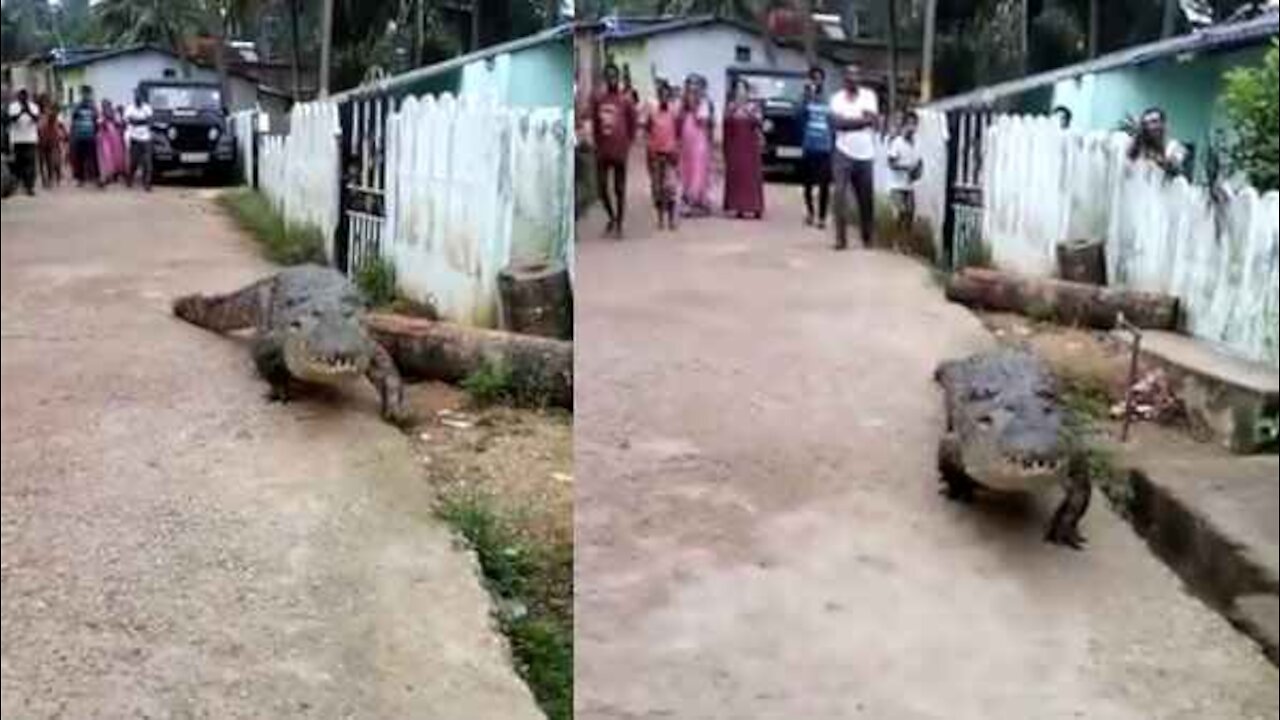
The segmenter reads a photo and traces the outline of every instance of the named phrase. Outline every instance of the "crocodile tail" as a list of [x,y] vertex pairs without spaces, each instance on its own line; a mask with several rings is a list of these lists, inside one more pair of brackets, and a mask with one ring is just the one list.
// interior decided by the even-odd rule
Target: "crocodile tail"
[[254,283],[238,291],[220,295],[205,295],[195,294],[178,297],[173,304],[173,311],[176,316],[195,325],[214,331],[222,332],[262,326],[268,308],[273,279],[265,279]]

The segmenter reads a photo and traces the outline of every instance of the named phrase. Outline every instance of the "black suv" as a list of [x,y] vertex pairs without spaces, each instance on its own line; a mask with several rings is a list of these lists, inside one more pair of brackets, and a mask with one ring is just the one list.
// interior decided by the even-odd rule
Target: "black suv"
[[155,174],[174,169],[193,169],[208,177],[224,181],[232,177],[235,166],[236,145],[218,84],[213,82],[166,79],[141,82],[139,86],[152,109],[152,143]]
[[750,86],[752,95],[761,106],[765,141],[763,160],[766,167],[779,168],[795,171],[799,166],[802,153],[803,127],[801,121],[807,72],[800,70],[792,70],[768,67],[734,66],[727,69],[726,88],[731,89],[738,80],[745,80]]

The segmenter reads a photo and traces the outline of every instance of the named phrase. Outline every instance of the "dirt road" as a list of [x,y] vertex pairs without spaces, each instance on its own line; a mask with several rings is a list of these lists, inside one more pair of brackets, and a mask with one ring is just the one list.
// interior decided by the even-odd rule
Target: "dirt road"
[[903,257],[867,252],[833,253],[829,238],[801,226],[797,189],[770,187],[768,221],[687,220],[677,234],[654,235],[644,199],[634,196],[628,240],[600,240],[600,215],[580,223],[577,300],[577,701],[580,720],[702,719],[1039,720],[1252,720],[1277,716],[1277,670],[1214,613],[1189,596],[1098,495],[1085,523],[1090,549],[1080,554],[1040,542],[1047,508],[959,507],[937,495],[934,456],[942,409],[930,376],[938,361],[986,346],[991,341],[974,316],[944,301],[925,267]]
[[183,291],[227,291],[270,270],[199,190],[162,189],[153,194],[69,190],[4,202],[2,256],[3,493],[3,705],[5,718],[513,718],[541,717],[489,623],[489,603],[470,560],[429,513],[428,498],[403,436],[377,418],[375,397],[366,386],[283,406],[266,403],[243,342],[204,332],[172,319],[168,302]]

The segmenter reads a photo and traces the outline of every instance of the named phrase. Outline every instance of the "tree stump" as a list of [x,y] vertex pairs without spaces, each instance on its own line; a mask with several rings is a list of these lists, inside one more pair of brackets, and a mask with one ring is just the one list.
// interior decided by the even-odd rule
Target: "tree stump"
[[1102,286],[1107,284],[1106,269],[1105,247],[1102,241],[1086,239],[1063,242],[1056,247],[1060,279],[1068,281]]
[[951,276],[946,289],[946,298],[966,305],[993,311],[1016,312],[1035,319],[1110,330],[1115,327],[1118,313],[1122,313],[1135,326],[1146,329],[1175,330],[1178,323],[1178,300],[1174,297],[1157,293],[1132,291],[1053,279],[1027,277],[986,269],[968,268]]
[[391,354],[398,368],[405,376],[429,379],[456,384],[488,366],[501,365],[510,372],[511,391],[521,398],[540,399],[551,405],[568,408],[573,407],[573,344],[565,341],[478,328],[384,313],[371,313],[366,321],[369,331]]
[[571,290],[567,269],[558,264],[539,262],[513,265],[501,271],[498,277],[502,323],[503,328],[510,332],[569,340],[572,336],[572,305]]

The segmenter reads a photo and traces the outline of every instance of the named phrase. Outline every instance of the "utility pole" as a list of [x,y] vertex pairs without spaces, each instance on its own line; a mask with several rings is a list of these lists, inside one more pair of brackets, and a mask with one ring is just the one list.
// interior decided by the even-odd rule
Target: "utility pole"
[[801,16],[803,45],[807,67],[812,69],[817,63],[817,44],[816,29],[813,19],[813,0],[798,0],[796,4],[798,11]]
[[1179,0],[1164,0],[1161,35],[1162,38],[1168,38],[1174,36],[1176,29],[1176,20],[1179,7]]
[[888,118],[891,123],[898,108],[898,58],[897,43],[898,39],[897,0],[887,0],[888,46],[889,59],[888,66]]
[[333,0],[322,0],[323,4],[322,22],[321,55],[318,76],[318,94],[321,99],[329,96],[329,83],[332,37],[333,13]]
[[1021,73],[1024,77],[1029,74],[1030,69],[1029,54],[1029,28],[1030,24],[1029,11],[1029,0],[1021,0],[1020,31],[1020,51]]
[[1088,31],[1088,56],[1090,59],[1098,57],[1099,52],[1100,12],[1101,0],[1090,0],[1089,6]]
[[922,52],[921,85],[921,102],[930,102],[933,97],[933,73],[935,45],[937,0],[924,0],[924,34]]
[[470,33],[471,51],[474,52],[480,49],[480,4],[481,0],[472,0],[471,4],[472,8],[471,13]]
[[425,0],[414,0],[414,7],[415,15],[413,25],[414,29],[413,58],[412,67],[421,67],[424,61],[425,39]]

